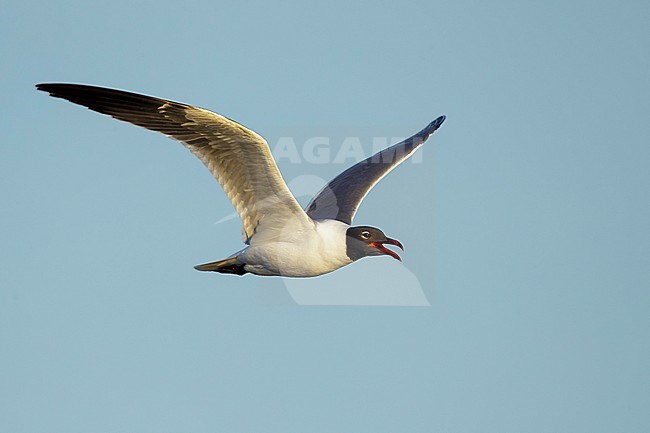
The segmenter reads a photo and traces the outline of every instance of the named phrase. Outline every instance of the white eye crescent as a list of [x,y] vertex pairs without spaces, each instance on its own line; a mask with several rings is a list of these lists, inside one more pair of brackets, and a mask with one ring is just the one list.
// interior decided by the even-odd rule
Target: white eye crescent
[[360,235],[361,237],[361,238],[365,239],[369,239],[370,237],[370,232],[368,231],[362,231]]

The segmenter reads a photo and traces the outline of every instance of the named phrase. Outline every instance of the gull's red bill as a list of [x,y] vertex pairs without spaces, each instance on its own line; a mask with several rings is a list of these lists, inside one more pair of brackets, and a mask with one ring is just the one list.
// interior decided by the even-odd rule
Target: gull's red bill
[[396,253],[385,247],[384,244],[388,244],[397,246],[399,248],[404,252],[404,247],[398,240],[387,237],[385,241],[375,242],[370,243],[369,245],[377,249],[383,253],[383,254],[391,256],[397,260],[401,261],[400,256]]

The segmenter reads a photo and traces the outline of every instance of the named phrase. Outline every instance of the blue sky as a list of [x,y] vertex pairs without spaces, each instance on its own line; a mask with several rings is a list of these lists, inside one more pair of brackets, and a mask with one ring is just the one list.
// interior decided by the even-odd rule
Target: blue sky
[[[8,1],[0,17],[3,139],[0,148],[2,246],[0,257],[0,432],[396,432],[504,433],[648,431],[650,398],[650,221],[649,40],[650,7],[644,2],[517,2],[301,3],[55,2]],[[375,225],[405,244],[404,268],[387,258],[365,259],[320,286],[350,293],[410,290],[403,281],[415,281],[430,306],[299,306],[290,290],[320,290],[277,278],[233,277],[195,272],[192,265],[221,258],[240,248],[240,223],[236,219],[214,224],[233,209],[205,168],[176,142],[36,92],[36,82],[88,82],[196,104],[234,118],[265,136],[272,146],[289,136],[300,146],[312,137],[327,137],[333,155],[348,136],[370,147],[373,137],[407,137],[442,113],[449,118],[423,150],[419,163],[405,164],[383,180],[365,201],[354,222]],[[320,164],[279,160],[280,170],[296,190],[315,179],[328,180],[353,162],[349,160]]]

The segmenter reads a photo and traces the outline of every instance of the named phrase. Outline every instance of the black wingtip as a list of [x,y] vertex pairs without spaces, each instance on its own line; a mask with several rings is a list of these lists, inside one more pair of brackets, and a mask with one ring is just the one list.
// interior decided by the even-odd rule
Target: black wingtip
[[39,90],[48,92],[52,90],[57,86],[57,84],[51,83],[40,83],[35,85],[36,89]]
[[50,94],[50,96],[59,97],[58,92],[66,87],[71,88],[76,85],[57,83],[40,83],[35,85],[36,89],[42,91],[46,92]]
[[437,118],[429,124],[421,131],[415,136],[425,140],[439,128],[443,124],[446,119],[446,115],[442,115]]
[[446,117],[445,115],[441,115],[432,122],[430,124],[428,129],[432,130],[430,131],[432,132],[436,130],[443,124],[446,119]]

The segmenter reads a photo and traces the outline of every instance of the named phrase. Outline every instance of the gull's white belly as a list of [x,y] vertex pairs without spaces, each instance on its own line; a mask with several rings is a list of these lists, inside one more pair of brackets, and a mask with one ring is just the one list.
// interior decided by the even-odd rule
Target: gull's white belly
[[253,238],[250,246],[239,255],[237,259],[244,263],[247,271],[260,275],[278,275],[292,277],[309,277],[321,275],[335,270],[352,262],[346,253],[346,232],[349,225],[333,220],[316,221],[313,230],[304,231],[288,239],[284,237],[275,241],[257,242]]

